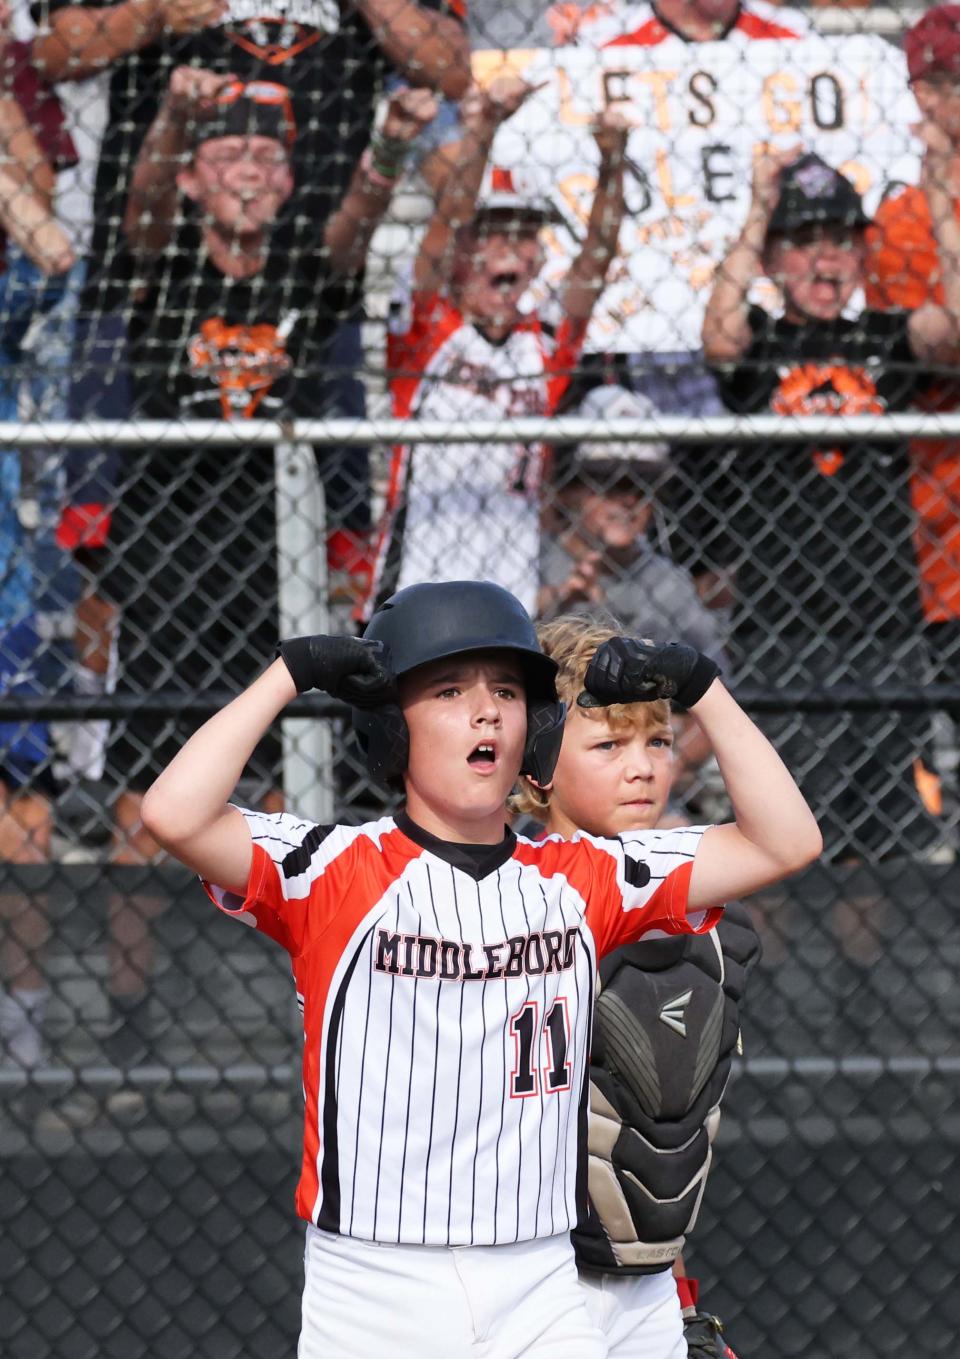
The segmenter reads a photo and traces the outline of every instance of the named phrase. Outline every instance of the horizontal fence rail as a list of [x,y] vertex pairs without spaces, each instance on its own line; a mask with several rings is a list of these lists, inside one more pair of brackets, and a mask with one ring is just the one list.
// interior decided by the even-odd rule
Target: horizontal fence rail
[[[238,1088],[259,1089],[270,1087],[288,1091],[299,1075],[299,1067],[292,1063],[269,1065],[246,1062],[220,1067],[209,1064],[182,1064],[173,1066],[156,1063],[122,1070],[109,1065],[83,1067],[51,1066],[33,1072],[32,1080],[39,1088],[62,1091],[74,1087],[90,1090],[106,1090],[120,1088],[126,1081],[140,1089],[215,1087],[222,1083]],[[731,1076],[761,1079],[853,1077],[877,1078],[886,1075],[920,1078],[936,1076],[960,1078],[960,1057],[925,1058],[917,1057],[883,1060],[873,1057],[820,1058],[808,1057],[799,1059],[747,1058],[732,1062]],[[32,1079],[20,1070],[0,1071],[0,1093],[24,1088]]]
[[932,415],[915,413],[786,417],[777,415],[688,417],[665,415],[647,419],[618,419],[604,422],[578,417],[495,419],[465,419],[455,422],[390,418],[271,421],[255,420],[113,421],[107,420],[32,422],[0,421],[0,446],[32,447],[167,446],[273,446],[284,443],[356,446],[374,442],[443,444],[552,442],[557,443],[647,441],[664,441],[696,444],[765,442],[800,444],[823,439],[889,444],[915,438],[960,438],[960,412]]
[[[889,711],[899,712],[960,711],[960,684],[934,684],[926,686],[880,686],[865,688],[842,684],[815,689],[793,686],[762,688],[752,685],[734,686],[733,691],[742,706],[759,713],[803,712],[814,713]],[[117,719],[130,715],[208,717],[221,709],[237,695],[229,691],[213,690],[190,696],[162,692],[140,695],[124,693],[93,697],[68,694],[0,696],[0,721]],[[348,705],[320,694],[298,697],[283,710],[283,718],[329,718],[350,716]]]

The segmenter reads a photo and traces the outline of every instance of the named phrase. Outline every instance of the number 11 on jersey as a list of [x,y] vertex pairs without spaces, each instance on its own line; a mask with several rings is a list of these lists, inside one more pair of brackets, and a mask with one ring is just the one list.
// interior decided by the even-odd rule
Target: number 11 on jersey
[[510,1083],[511,1098],[525,1098],[539,1095],[540,1065],[534,1061],[537,1051],[545,1058],[542,1066],[544,1094],[552,1094],[571,1088],[571,1065],[567,1059],[570,1029],[566,998],[558,997],[547,1012],[542,1028],[539,1022],[539,1003],[531,1000],[525,1003],[510,1022],[510,1032],[514,1038],[515,1058]]

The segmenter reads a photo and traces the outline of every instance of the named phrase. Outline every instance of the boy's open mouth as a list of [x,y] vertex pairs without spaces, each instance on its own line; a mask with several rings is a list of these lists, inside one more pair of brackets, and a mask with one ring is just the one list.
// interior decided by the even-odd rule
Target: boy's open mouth
[[821,295],[829,291],[834,296],[838,296],[842,286],[841,280],[830,276],[819,274],[815,274],[811,280],[811,284],[814,290],[819,291]]
[[480,742],[466,759],[478,771],[491,770],[496,766],[497,755],[495,745],[491,742]]

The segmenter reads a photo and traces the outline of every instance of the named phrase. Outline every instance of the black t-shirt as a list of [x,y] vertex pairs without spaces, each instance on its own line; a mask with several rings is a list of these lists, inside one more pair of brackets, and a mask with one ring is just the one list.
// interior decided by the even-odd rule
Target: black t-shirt
[[[342,197],[356,163],[368,140],[374,109],[389,66],[368,25],[347,0],[230,0],[228,19],[197,34],[167,38],[120,60],[111,69],[108,119],[101,147],[94,201],[94,230],[90,248],[85,311],[115,309],[124,297],[112,284],[110,264],[121,246],[121,227],[133,165],[176,66],[187,64],[284,85],[290,90],[298,132],[293,165],[296,187],[275,240],[285,253],[315,250],[323,222]],[[445,0],[418,0],[425,8],[448,12]],[[42,9],[57,12],[72,0],[45,0]],[[84,9],[107,7],[98,0],[85,0]]]
[[[892,639],[911,637],[919,621],[907,444],[839,442],[820,446],[753,444],[742,447],[731,467],[727,501],[735,557],[739,634],[762,634],[768,647],[784,643],[783,663],[797,660],[798,644],[824,638],[826,652],[850,666],[873,668]],[[797,325],[753,307],[748,317],[754,340],[737,368],[717,371],[723,397],[730,410],[743,414],[771,411],[787,417],[826,413],[854,415],[906,410],[924,379],[908,340],[908,314],[865,311],[856,319]]]
[[[118,262],[141,301],[130,321],[130,347],[134,418],[151,419],[277,419],[290,416],[320,418],[324,413],[324,337],[333,333],[356,288],[356,281],[331,282],[318,273],[289,269],[277,251],[269,253],[263,273],[247,279],[228,279],[209,260],[196,225],[189,222],[172,248],[146,267],[123,255]],[[256,563],[259,598],[272,596],[275,521],[273,448],[244,446],[183,448],[160,445],[133,451],[123,457],[110,539],[114,562],[108,590],[125,607],[145,616],[170,607],[167,592],[174,574],[201,583],[211,599],[226,589],[217,572],[239,580]],[[364,532],[369,522],[368,469],[365,450],[318,450],[318,462],[326,493],[328,527]]]
[[139,301],[130,323],[130,351],[134,418],[277,419],[283,416],[319,417],[323,410],[323,379],[326,344],[352,306],[359,288],[358,279],[327,280],[316,258],[295,269],[279,250],[270,249],[263,272],[241,280],[224,275],[208,257],[199,228],[192,220],[182,227],[171,246],[151,264],[133,263],[125,252],[117,260],[117,274],[131,281]]

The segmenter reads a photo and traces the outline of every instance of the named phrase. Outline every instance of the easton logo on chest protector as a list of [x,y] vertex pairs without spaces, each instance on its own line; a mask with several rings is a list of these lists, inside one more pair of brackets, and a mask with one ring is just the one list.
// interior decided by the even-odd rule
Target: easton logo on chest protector
[[668,1001],[660,1008],[659,1017],[662,1022],[685,1039],[687,1032],[685,1021],[685,1015],[686,1009],[692,998],[693,990],[687,990],[680,995]]

